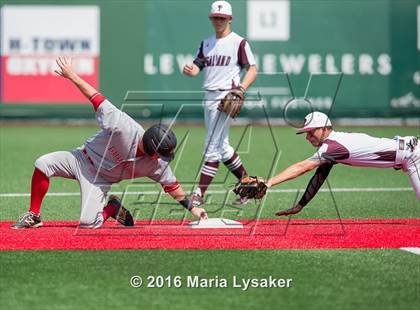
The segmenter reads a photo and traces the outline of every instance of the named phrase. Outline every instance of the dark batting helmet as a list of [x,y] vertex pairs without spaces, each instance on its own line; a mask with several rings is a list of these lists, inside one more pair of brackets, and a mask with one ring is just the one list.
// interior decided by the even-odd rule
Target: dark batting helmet
[[165,125],[161,124],[155,124],[146,130],[143,136],[143,144],[145,153],[150,156],[157,154],[161,159],[165,161],[170,161],[174,159],[177,140],[174,132]]

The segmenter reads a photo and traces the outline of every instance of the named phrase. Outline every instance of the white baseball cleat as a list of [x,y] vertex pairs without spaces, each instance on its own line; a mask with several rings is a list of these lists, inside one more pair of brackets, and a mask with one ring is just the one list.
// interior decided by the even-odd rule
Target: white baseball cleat
[[13,229],[18,229],[35,228],[40,227],[44,224],[42,224],[41,217],[36,215],[32,212],[29,211],[21,216],[17,222],[10,227]]
[[245,205],[250,201],[249,198],[245,197],[241,197],[237,199],[232,203],[232,204],[236,206],[240,206]]
[[204,202],[203,198],[199,194],[195,193],[191,196],[190,201],[191,208],[192,207],[198,207],[204,204]]

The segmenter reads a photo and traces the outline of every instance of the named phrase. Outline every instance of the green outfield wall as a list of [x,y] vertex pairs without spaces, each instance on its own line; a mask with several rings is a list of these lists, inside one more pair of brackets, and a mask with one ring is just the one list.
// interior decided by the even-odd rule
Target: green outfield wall
[[[282,118],[285,113],[291,117],[300,117],[311,108],[303,101],[290,99],[306,96],[313,109],[331,112],[332,117],[385,117],[420,118],[420,1],[361,0],[311,1],[292,0],[288,1],[251,1],[231,1],[234,11],[233,30],[248,39],[257,60],[259,76],[249,93],[249,100],[241,116],[257,119],[267,114],[274,118]],[[98,51],[91,53],[99,65],[95,73],[100,90],[118,106],[122,105],[138,118],[170,117],[184,104],[180,118],[197,119],[203,117],[200,103],[201,77],[193,79],[181,75],[182,65],[191,61],[201,40],[212,34],[212,28],[207,16],[211,1],[1,1],[3,13],[4,7],[32,5],[52,6],[96,6],[99,11],[99,35],[96,39],[99,43]],[[17,88],[16,92],[28,92],[23,101],[15,102],[4,97],[14,98],[8,80],[21,77],[8,77],[6,62],[13,57],[21,57],[25,52],[16,50],[2,52],[2,99],[0,107],[1,118],[91,118],[91,106],[87,103],[73,102],[44,102],[32,99],[27,87]],[[57,48],[52,51],[33,51],[44,57],[51,57],[61,51]],[[64,21],[70,27],[79,22],[76,18]],[[70,46],[60,46],[62,52],[72,51]],[[3,49],[11,44],[10,40],[2,40]],[[14,30],[2,29],[2,36]],[[33,23],[22,19],[21,23]],[[64,34],[59,39],[66,39]]]

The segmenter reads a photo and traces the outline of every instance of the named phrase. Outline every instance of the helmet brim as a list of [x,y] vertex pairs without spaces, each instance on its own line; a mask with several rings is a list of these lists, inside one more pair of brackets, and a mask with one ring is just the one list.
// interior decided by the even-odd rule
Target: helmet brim
[[173,160],[175,156],[175,154],[170,155],[172,156],[167,156],[159,154],[158,153],[158,157],[164,161],[167,162],[169,162]]

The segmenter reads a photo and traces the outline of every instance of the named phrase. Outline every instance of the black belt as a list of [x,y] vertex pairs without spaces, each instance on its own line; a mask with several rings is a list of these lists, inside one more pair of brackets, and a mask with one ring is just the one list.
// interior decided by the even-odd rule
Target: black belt
[[229,89],[203,89],[208,92],[211,92],[222,91],[220,92],[225,91],[229,91],[233,89],[231,88]]

